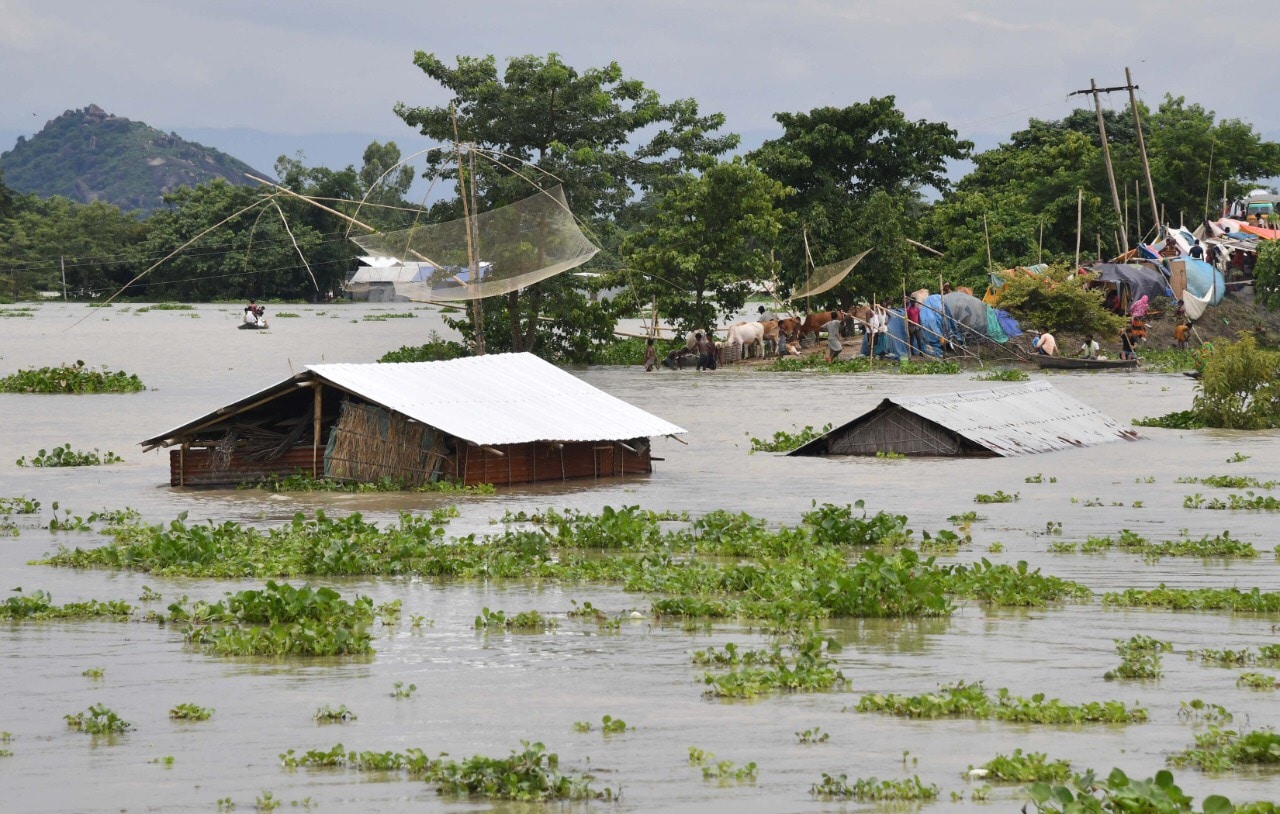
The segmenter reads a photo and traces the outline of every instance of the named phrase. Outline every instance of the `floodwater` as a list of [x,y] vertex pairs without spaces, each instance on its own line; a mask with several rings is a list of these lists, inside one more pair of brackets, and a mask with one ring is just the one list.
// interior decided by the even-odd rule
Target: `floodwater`
[[[423,782],[342,771],[281,769],[278,755],[288,749],[423,750],[431,754],[504,756],[523,740],[543,741],[568,771],[593,771],[596,785],[622,789],[620,802],[581,804],[602,810],[792,812],[861,809],[870,805],[814,801],[808,790],[825,773],[886,779],[918,776],[941,787],[945,810],[1015,810],[1027,799],[1019,786],[997,786],[989,803],[971,802],[964,770],[1020,746],[1106,774],[1114,767],[1148,778],[1201,729],[1178,719],[1180,702],[1198,698],[1227,707],[1245,729],[1277,725],[1276,694],[1236,688],[1238,671],[1187,660],[1190,650],[1280,643],[1276,616],[1104,609],[1099,603],[1004,611],[965,603],[946,621],[834,621],[828,629],[846,645],[838,659],[852,690],[732,703],[705,700],[690,653],[711,645],[761,643],[758,632],[729,622],[695,632],[638,619],[609,634],[563,616],[575,599],[615,613],[648,609],[647,597],[600,586],[379,579],[329,582],[344,593],[403,600],[404,623],[379,630],[375,658],[359,661],[225,659],[189,652],[176,628],[138,622],[0,624],[0,731],[12,732],[11,757],[0,758],[1,809],[17,812],[213,811],[227,797],[246,811],[263,792],[324,811],[461,811],[518,808],[441,798]],[[846,421],[891,394],[919,394],[980,387],[969,372],[951,376],[772,374],[729,367],[712,373],[596,368],[573,371],[586,381],[688,429],[684,442],[655,438],[656,472],[648,477],[515,488],[461,499],[451,533],[484,532],[504,511],[637,505],[656,510],[744,510],[779,523],[795,523],[812,502],[865,502],[868,509],[907,514],[916,531],[949,528],[948,516],[977,509],[972,544],[956,560],[1022,561],[1102,591],[1159,585],[1280,588],[1275,514],[1183,509],[1185,494],[1223,491],[1176,482],[1177,477],[1228,474],[1275,479],[1280,433],[1146,431],[1149,440],[1019,458],[958,460],[798,459],[748,452],[752,436]],[[35,318],[0,318],[0,373],[78,360],[138,374],[150,389],[137,395],[65,396],[0,395],[0,495],[38,498],[45,528],[55,501],[74,514],[130,506],[155,523],[178,516],[269,525],[300,511],[363,512],[376,520],[440,506],[452,499],[436,495],[272,495],[251,491],[169,489],[166,452],[141,454],[137,442],[280,380],[311,362],[364,362],[444,328],[435,312],[411,305],[285,306],[297,319],[272,313],[269,332],[236,331],[239,307],[207,305],[191,312],[39,305]],[[1127,726],[1034,726],[960,720],[918,721],[846,711],[865,692],[919,693],[959,679],[1077,702],[1116,699],[1147,706],[1151,722]],[[18,537],[0,539],[0,589],[49,590],[57,603],[93,598],[137,601],[145,584],[166,597],[214,597],[261,582],[175,579],[27,565],[60,544],[92,545],[93,535],[50,532],[27,521]],[[1179,375],[1111,372],[1051,375],[1054,385],[1122,421],[1189,407],[1193,382]],[[1117,532],[1124,527],[1156,540],[1229,531],[1264,552],[1253,562],[1050,554],[1049,543]],[[1159,682],[1106,682],[1101,676],[1119,663],[1113,642],[1141,632],[1174,642]],[[1249,771],[1212,776],[1181,768],[1177,780],[1197,798],[1218,791],[1236,802],[1280,798],[1280,774]],[[544,635],[478,635],[471,622],[482,607],[562,615],[557,631]],[[125,464],[75,469],[17,469],[15,459],[68,442],[74,449],[115,451]],[[109,741],[68,730],[62,717],[101,702],[135,724],[135,730]],[[705,781],[686,758],[691,745],[760,770],[754,783]],[[206,723],[173,724],[166,711],[184,701],[217,709]],[[317,726],[311,714],[325,704],[347,706],[360,717],[348,725]],[[975,493],[1019,492],[1017,503],[975,506]],[[634,728],[606,738],[598,725],[606,714]],[[804,746],[794,733],[816,726],[830,741]],[[410,699],[391,698],[394,682],[418,686]],[[433,621],[418,631],[407,624],[414,613]],[[106,670],[98,681],[81,675],[88,667]],[[574,732],[576,721],[592,721],[592,732]]]

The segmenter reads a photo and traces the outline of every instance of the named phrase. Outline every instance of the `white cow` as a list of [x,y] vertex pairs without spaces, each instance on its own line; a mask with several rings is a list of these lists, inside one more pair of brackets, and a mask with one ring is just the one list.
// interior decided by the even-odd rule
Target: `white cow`
[[743,350],[740,358],[749,358],[752,354],[751,349],[755,348],[755,355],[760,357],[764,356],[764,346],[765,326],[757,322],[743,322],[732,325],[728,328],[727,345],[739,344]]

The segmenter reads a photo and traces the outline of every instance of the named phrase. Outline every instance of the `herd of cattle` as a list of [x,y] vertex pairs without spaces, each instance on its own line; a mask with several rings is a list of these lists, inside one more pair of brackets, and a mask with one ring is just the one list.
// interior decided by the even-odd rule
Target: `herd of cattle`
[[[861,306],[851,311],[825,311],[809,313],[803,319],[796,317],[754,322],[739,322],[729,326],[724,340],[717,342],[718,355],[724,354],[735,359],[760,358],[797,352],[803,337],[812,334],[815,338],[833,318],[841,323],[842,336],[852,336],[856,331],[864,329],[870,316],[870,307]],[[686,335],[686,347],[669,353],[663,363],[668,368],[692,367],[696,361],[696,338],[699,332],[691,331]]]

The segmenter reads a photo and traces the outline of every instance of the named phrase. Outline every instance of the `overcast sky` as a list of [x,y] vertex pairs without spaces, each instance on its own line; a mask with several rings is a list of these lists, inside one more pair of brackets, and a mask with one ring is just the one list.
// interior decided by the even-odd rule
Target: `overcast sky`
[[[577,0],[438,2],[306,0],[0,0],[0,152],[66,110],[96,104],[114,114],[191,137],[254,161],[208,137],[212,130],[259,134],[264,142],[314,144],[335,133],[396,140],[405,154],[428,145],[391,112],[397,100],[414,105],[441,104],[447,95],[411,63],[415,49],[433,52],[451,62],[456,55],[558,54],[579,70],[618,61],[625,75],[641,80],[666,99],[693,97],[704,112],[720,111],[750,146],[775,133],[772,113],[850,104],[892,94],[910,119],[945,120],[963,136],[988,147],[1034,118],[1059,118],[1079,103],[1066,95],[1096,79],[1100,86],[1124,85],[1124,67],[1131,67],[1143,100],[1155,107],[1166,92],[1200,103],[1224,117],[1245,119],[1270,138],[1280,139],[1280,17],[1268,5],[1231,7],[1180,0],[991,0],[982,3],[959,0],[792,0],[654,0],[623,3]],[[359,152],[339,160],[309,162],[331,166],[360,162]],[[1120,109],[1128,97],[1113,93],[1104,103]]]

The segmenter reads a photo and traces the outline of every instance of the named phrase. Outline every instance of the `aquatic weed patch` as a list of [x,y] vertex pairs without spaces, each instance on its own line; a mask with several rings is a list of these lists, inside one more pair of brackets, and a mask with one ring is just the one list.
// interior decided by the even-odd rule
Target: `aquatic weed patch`
[[781,642],[763,650],[741,650],[731,642],[722,649],[710,648],[693,653],[693,664],[723,668],[727,672],[716,673],[709,671],[704,674],[703,683],[710,687],[704,695],[720,698],[753,698],[778,692],[809,692],[826,691],[846,687],[848,682],[829,654],[839,650],[838,644],[832,639],[813,634],[796,634],[786,644],[786,653]]
[[1226,667],[1240,667],[1258,664],[1269,666],[1280,667],[1280,644],[1259,646],[1256,652],[1251,648],[1247,646],[1239,650],[1225,649],[1201,649],[1192,652],[1188,657],[1203,662]]
[[212,603],[200,601],[170,605],[170,621],[187,623],[182,635],[190,645],[224,656],[250,655],[303,656],[365,655],[372,652],[370,626],[373,619],[373,603],[369,597],[358,596],[350,603],[331,588],[296,587],[268,581],[263,590],[246,590],[227,595],[227,599]]
[[54,605],[50,594],[39,589],[29,594],[23,593],[21,587],[12,590],[13,595],[0,603],[0,618],[18,621],[102,619],[126,620],[134,609],[129,603],[118,600],[105,601],[95,600],[68,603],[64,605]]
[[1268,729],[1251,731],[1247,733],[1210,726],[1209,730],[1195,736],[1194,745],[1169,756],[1168,761],[1173,766],[1189,766],[1208,772],[1222,772],[1248,765],[1280,765],[1280,734]]
[[196,721],[205,721],[212,717],[215,710],[207,707],[203,707],[193,703],[179,703],[169,710],[168,715],[171,720]]
[[980,493],[975,495],[974,502],[981,504],[1012,503],[1020,500],[1020,493],[1007,494],[1002,490],[998,490],[994,493],[990,494]]
[[1262,591],[1256,587],[1248,590],[1233,588],[1207,588],[1193,589],[1171,588],[1162,583],[1155,589],[1131,589],[1103,594],[1102,605],[1118,607],[1155,607],[1176,610],[1227,610],[1239,612],[1280,612],[1280,593]]
[[795,433],[782,430],[774,431],[772,438],[768,440],[755,437],[750,438],[751,447],[750,452],[787,452],[795,449],[830,432],[832,424],[828,423],[816,431],[811,425],[807,425]]
[[598,791],[591,786],[595,776],[588,774],[573,775],[560,773],[558,754],[548,752],[542,743],[521,741],[521,749],[504,758],[494,758],[478,755],[459,762],[443,759],[433,763],[427,775],[428,781],[435,784],[440,795],[475,797],[489,799],[524,801],[615,799],[619,793],[607,787]]
[[1161,661],[1161,653],[1173,651],[1172,644],[1139,633],[1128,640],[1115,640],[1117,653],[1121,656],[1121,664],[1116,668],[1105,673],[1103,678],[1108,681],[1119,679],[1158,679],[1162,676]]
[[444,480],[413,486],[407,484],[402,480],[386,477],[378,481],[349,481],[313,476],[302,471],[287,475],[272,475],[262,479],[238,484],[239,489],[259,489],[279,493],[341,492],[366,493],[409,491],[437,493],[480,494],[495,494],[497,489],[491,484],[481,484],[467,485],[460,482]]
[[947,592],[958,597],[972,599],[999,606],[1041,607],[1049,603],[1090,600],[1094,594],[1088,587],[1072,581],[1041,573],[1040,569],[1030,569],[1026,561],[1019,561],[1016,565],[994,564],[984,557],[972,565],[953,565],[947,571]]
[[501,631],[527,633],[539,633],[546,632],[558,626],[556,620],[544,616],[536,610],[525,611],[510,615],[500,610],[492,611],[484,606],[481,613],[475,617],[474,626],[476,630],[486,632],[496,630]]
[[[1037,781],[1063,781],[1070,777],[1071,772],[1069,760],[1049,760],[1046,753],[1038,752],[1025,752],[1020,748],[1015,748],[1010,755],[998,754],[980,767],[983,779],[998,782],[1018,782],[1027,783]],[[971,767],[970,775],[974,774]]]
[[132,723],[122,718],[112,710],[100,703],[90,706],[86,711],[73,714],[63,715],[68,727],[72,729],[94,735],[105,734],[117,734],[125,732],[133,727]]
[[111,451],[102,454],[96,447],[92,452],[73,450],[69,442],[61,446],[56,446],[50,451],[41,449],[29,459],[24,455],[15,462],[20,467],[28,466],[40,468],[59,467],[71,467],[105,465],[123,462],[123,458]]
[[936,799],[940,793],[939,787],[933,784],[924,784],[918,776],[901,780],[881,780],[875,777],[859,778],[850,783],[847,776],[843,774],[833,776],[823,772],[822,780],[812,785],[809,793],[817,799],[826,800],[892,801],[930,801]]
[[[1092,771],[1072,776],[1069,784],[1055,786],[1045,782],[1036,782],[1028,790],[1036,811],[1045,814],[1137,813],[1152,814],[1193,814],[1198,810],[1192,807],[1193,800],[1175,784],[1172,773],[1161,769],[1153,778],[1142,780],[1132,779],[1116,767],[1105,780],[1097,779]],[[1204,799],[1201,811],[1206,814],[1267,814],[1266,808],[1234,807],[1226,797],[1210,795]]]
[[1081,704],[1066,704],[1057,699],[1047,699],[1042,692],[1027,698],[1011,695],[1006,688],[998,688],[994,695],[989,694],[982,682],[967,683],[962,681],[949,685],[941,685],[938,692],[910,696],[895,694],[870,694],[862,697],[855,709],[860,712],[874,712],[902,717],[931,719],[948,717],[998,720],[1010,722],[1047,724],[1112,723],[1133,723],[1147,720],[1148,712],[1138,705],[1129,706],[1120,701],[1088,702]]
[[104,366],[102,370],[89,369],[81,359],[73,365],[22,370],[0,379],[0,392],[40,394],[134,393],[144,390],[145,386],[136,374],[129,374],[122,371],[111,371]]
[[1016,382],[1027,381],[1031,378],[1027,372],[1019,369],[999,369],[985,372],[971,378],[976,381],[997,381]]
[[1274,480],[1262,481],[1250,476],[1214,475],[1201,477],[1180,477],[1176,479],[1177,483],[1193,484],[1197,483],[1217,488],[1240,489],[1259,488],[1265,490],[1270,490],[1276,487],[1280,482]]
[[1280,511],[1280,499],[1271,495],[1258,495],[1249,490],[1242,494],[1234,493],[1228,494],[1226,500],[1217,497],[1207,498],[1198,493],[1184,497],[1183,507],[1195,509],[1239,511]]

